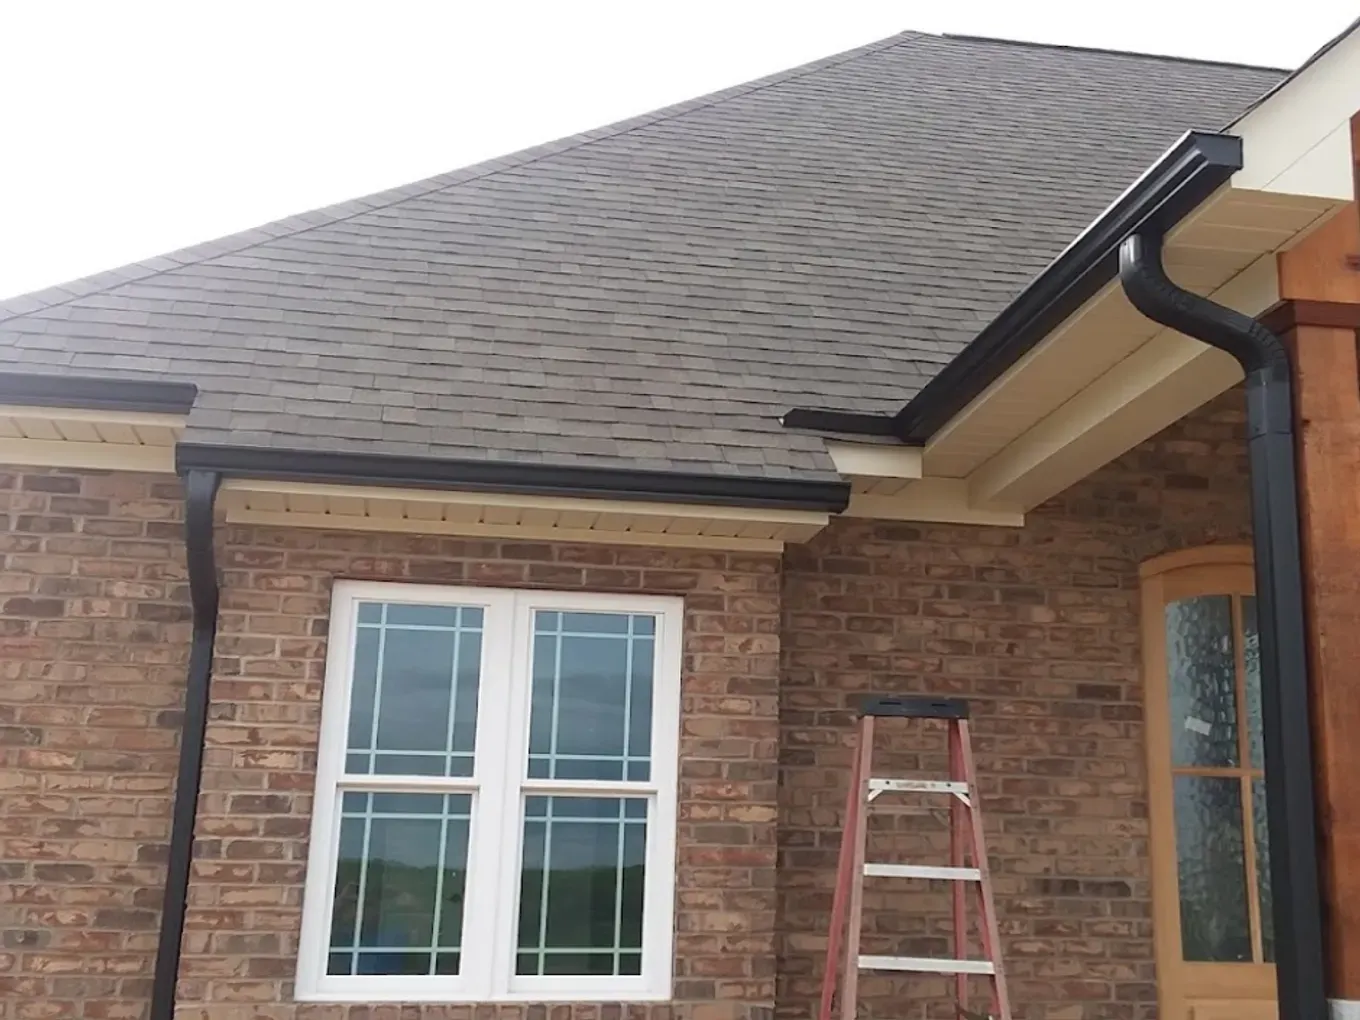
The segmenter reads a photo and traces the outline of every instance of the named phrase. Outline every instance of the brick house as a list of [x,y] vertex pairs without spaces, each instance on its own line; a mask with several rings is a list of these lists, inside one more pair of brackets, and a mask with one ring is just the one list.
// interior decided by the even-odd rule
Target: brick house
[[[912,33],[621,124],[0,305],[0,978],[2,1020],[804,1019],[818,999],[857,699],[881,691],[953,694],[970,700],[1014,1015],[1055,1020],[1191,1019],[1354,1016],[1360,996],[1360,882],[1342,866],[1360,843],[1360,798],[1346,791],[1360,706],[1346,668],[1356,648],[1354,453],[1360,418],[1354,329],[1360,324],[1351,116],[1360,106],[1360,36],[1344,34],[1295,73],[1124,54]],[[947,956],[948,893],[869,885],[865,951]],[[865,1012],[899,1020],[953,1015],[943,976],[881,974],[862,981]],[[907,816],[872,832],[874,851],[925,859],[942,847],[929,817]],[[909,771],[941,766],[936,730],[894,741],[884,765]]]

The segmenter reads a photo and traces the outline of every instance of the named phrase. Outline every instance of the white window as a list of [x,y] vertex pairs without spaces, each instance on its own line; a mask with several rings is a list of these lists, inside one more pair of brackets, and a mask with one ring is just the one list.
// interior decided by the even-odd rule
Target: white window
[[298,999],[338,1001],[655,1000],[671,996],[681,605],[680,599],[341,582],[334,589],[313,824],[297,981]]

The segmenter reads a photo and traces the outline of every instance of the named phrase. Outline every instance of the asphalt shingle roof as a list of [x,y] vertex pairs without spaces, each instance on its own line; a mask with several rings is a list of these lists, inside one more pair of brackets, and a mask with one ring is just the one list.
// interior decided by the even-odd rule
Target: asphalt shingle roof
[[972,39],[906,34],[763,80],[579,136],[0,304],[0,349],[10,370],[188,379],[201,388],[186,439],[201,443],[781,477],[832,477],[821,439],[781,429],[777,417],[793,405],[890,412],[912,395],[1111,200],[1187,128],[1217,129],[1283,76],[1270,70]]

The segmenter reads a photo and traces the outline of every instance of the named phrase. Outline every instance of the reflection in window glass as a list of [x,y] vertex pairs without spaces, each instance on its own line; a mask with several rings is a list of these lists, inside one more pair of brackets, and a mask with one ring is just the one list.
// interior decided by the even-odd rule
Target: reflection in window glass
[[531,711],[528,774],[530,778],[646,781],[650,776],[652,695],[655,648],[655,620],[651,615],[537,611],[534,616]]
[[1237,777],[1174,776],[1174,810],[1175,814],[1183,956],[1187,961],[1249,961],[1253,957],[1247,899],[1241,782]]
[[648,806],[643,798],[595,798],[560,796],[528,796],[525,802],[525,813],[516,973],[522,975],[638,975],[641,971],[643,900]]
[[388,603],[362,603],[358,609],[345,769],[349,774],[468,776],[472,774],[482,640],[482,608]]
[[459,969],[467,863],[471,798],[470,794],[362,793],[342,794],[339,845],[327,970],[332,975],[410,975],[457,974]]
[[1238,741],[1236,691],[1236,667],[1233,643],[1232,599],[1226,595],[1209,595],[1183,599],[1167,605],[1165,615],[1173,763],[1177,766],[1230,766],[1238,763]]

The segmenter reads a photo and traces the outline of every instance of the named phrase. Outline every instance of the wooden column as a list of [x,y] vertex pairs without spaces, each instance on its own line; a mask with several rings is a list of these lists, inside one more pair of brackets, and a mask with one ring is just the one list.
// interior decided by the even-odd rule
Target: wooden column
[[1287,301],[1263,319],[1284,338],[1294,360],[1301,524],[1308,623],[1316,790],[1328,963],[1328,996],[1334,1000],[1360,1002],[1360,358],[1356,355],[1360,316],[1360,222],[1353,205],[1280,259],[1281,291]]

